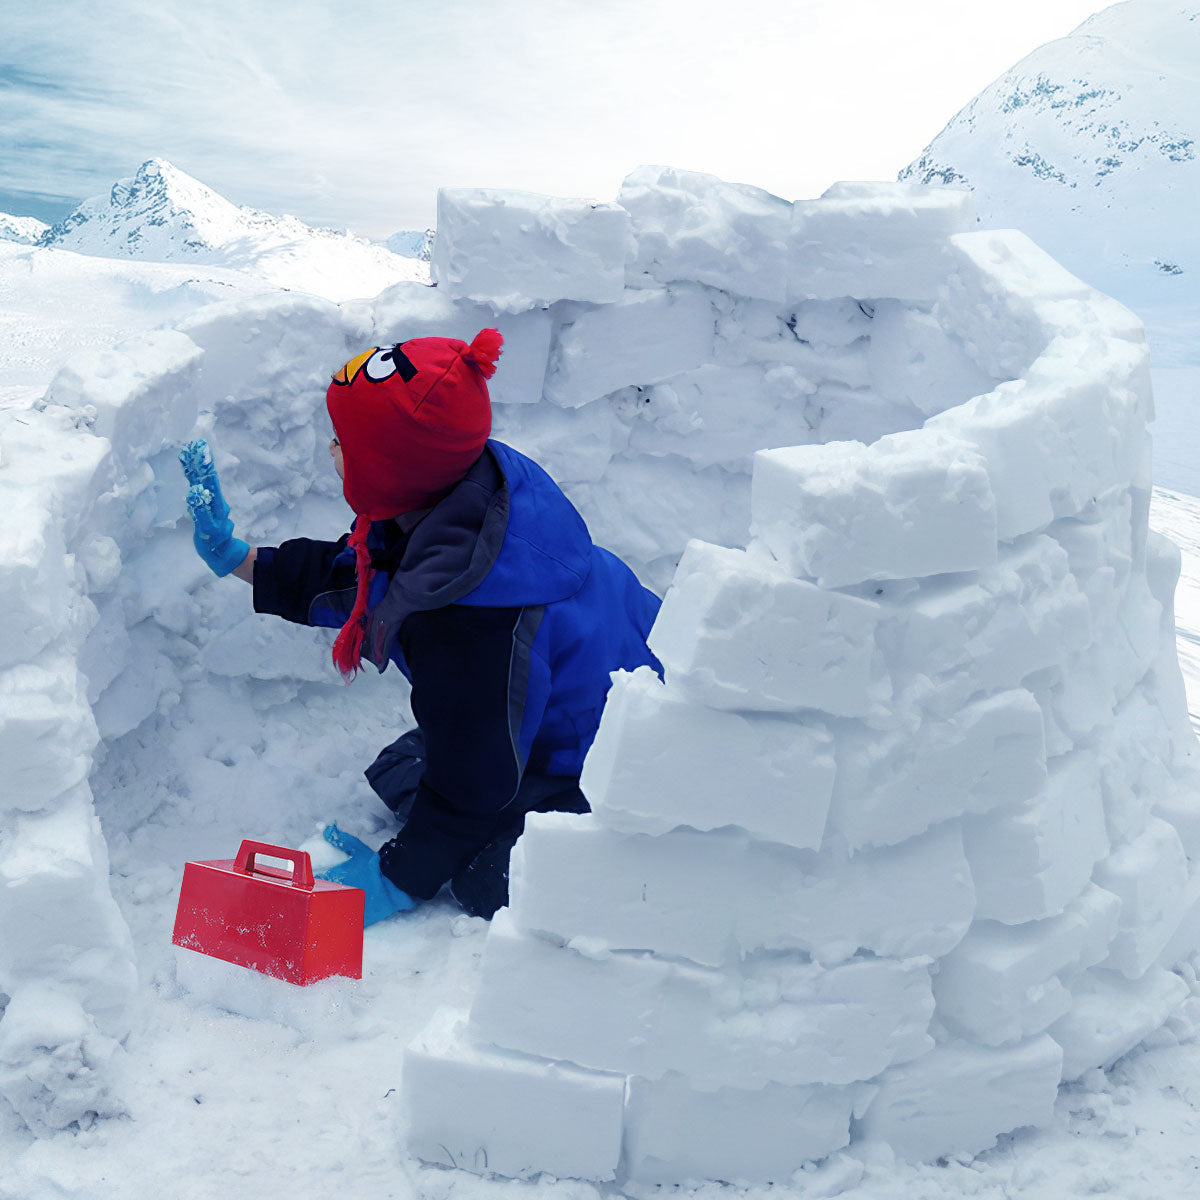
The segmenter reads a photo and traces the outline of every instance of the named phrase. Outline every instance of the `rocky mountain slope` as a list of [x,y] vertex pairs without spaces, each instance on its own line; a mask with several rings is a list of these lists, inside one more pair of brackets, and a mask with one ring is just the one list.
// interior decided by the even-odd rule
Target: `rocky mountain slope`
[[1127,0],[1091,17],[1071,34],[1036,49],[972,100],[901,174],[901,178],[972,188],[982,224],[1020,227],[1082,278],[1136,305],[1200,301],[1200,223],[1196,219],[1196,199],[1200,189],[1200,4],[1195,0]]

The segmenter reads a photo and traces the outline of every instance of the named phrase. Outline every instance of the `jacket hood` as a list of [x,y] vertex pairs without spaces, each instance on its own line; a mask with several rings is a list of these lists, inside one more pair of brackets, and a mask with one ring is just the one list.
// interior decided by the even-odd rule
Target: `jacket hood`
[[575,594],[585,584],[591,569],[592,542],[585,521],[547,473],[533,461],[499,442],[489,442],[488,449],[493,453],[508,488],[509,509],[503,542],[494,564],[482,582],[458,603],[500,607],[540,605],[558,601]]
[[591,570],[592,542],[583,518],[542,467],[501,442],[491,441],[467,474],[412,531],[383,599],[370,610],[363,654],[384,670],[390,641],[408,614],[455,604],[494,607],[520,607],[549,604],[573,596],[585,583]]

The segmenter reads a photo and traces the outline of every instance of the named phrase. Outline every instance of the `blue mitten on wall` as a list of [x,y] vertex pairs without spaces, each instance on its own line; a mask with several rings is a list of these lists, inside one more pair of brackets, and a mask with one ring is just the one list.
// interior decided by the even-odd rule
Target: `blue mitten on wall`
[[335,823],[324,828],[323,835],[327,842],[350,856],[348,860],[317,874],[319,878],[362,889],[365,894],[364,926],[371,925],[401,911],[409,911],[415,908],[417,902],[405,892],[395,886],[381,873],[378,854],[359,839],[340,830]]
[[179,452],[179,458],[189,485],[186,501],[194,526],[194,545],[200,557],[218,577],[225,577],[243,562],[250,549],[247,543],[234,537],[234,528],[229,507],[224,499],[207,441],[200,439],[189,443]]

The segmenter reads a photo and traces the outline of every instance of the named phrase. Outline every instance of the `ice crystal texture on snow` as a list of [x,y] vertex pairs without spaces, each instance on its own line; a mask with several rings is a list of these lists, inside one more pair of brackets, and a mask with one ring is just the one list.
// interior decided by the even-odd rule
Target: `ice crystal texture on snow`
[[[851,1142],[881,1141],[914,1160],[977,1151],[1008,1129],[1047,1121],[1059,1083],[1114,1060],[1167,1019],[1187,990],[1170,968],[1196,948],[1200,814],[1171,613],[1178,556],[1148,528],[1150,391],[1144,336],[1131,313],[1077,281],[1020,233],[977,230],[966,194],[905,184],[844,184],[794,205],[756,189],[670,168],[639,168],[612,204],[460,189],[444,195],[433,277],[342,304],[294,293],[234,299],[69,363],[34,409],[0,411],[0,497],[10,514],[0,551],[7,619],[0,637],[1,736],[13,768],[0,851],[4,938],[0,953],[0,1095],[34,1129],[58,1128],[119,1109],[104,1068],[128,1023],[135,951],[112,900],[89,787],[103,776],[112,836],[133,843],[147,817],[186,831],[224,791],[231,811],[251,806],[237,790],[257,751],[242,727],[306,694],[349,705],[328,661],[329,637],[253,616],[242,592],[214,582],[193,553],[176,450],[196,435],[209,439],[240,536],[255,544],[341,533],[349,516],[328,463],[323,397],[331,371],[368,345],[499,327],[506,345],[493,390],[496,435],[542,461],[587,517],[594,534],[667,595],[651,640],[667,671],[618,676],[583,779],[594,813],[534,817],[514,861],[512,907],[494,922],[471,1011],[438,1013],[405,1062],[409,1151],[429,1161],[520,1176],[539,1173],[636,1183],[698,1179],[777,1180]],[[206,744],[205,777],[162,781],[120,804],[121,761],[177,738]],[[286,778],[299,812],[338,781]],[[349,761],[343,726],[321,757]]]

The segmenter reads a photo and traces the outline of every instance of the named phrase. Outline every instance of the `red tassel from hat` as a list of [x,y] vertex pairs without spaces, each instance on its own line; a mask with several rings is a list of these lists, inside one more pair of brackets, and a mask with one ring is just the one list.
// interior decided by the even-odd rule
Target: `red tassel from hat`
[[374,572],[370,563],[370,556],[366,543],[371,522],[359,514],[347,543],[354,548],[357,583],[356,597],[352,612],[340,631],[333,645],[332,656],[334,664],[348,683],[361,667],[361,648],[365,632],[364,621],[367,611],[370,585]]
[[494,376],[504,339],[497,329],[484,329],[477,334],[463,356],[469,362],[488,380]]

